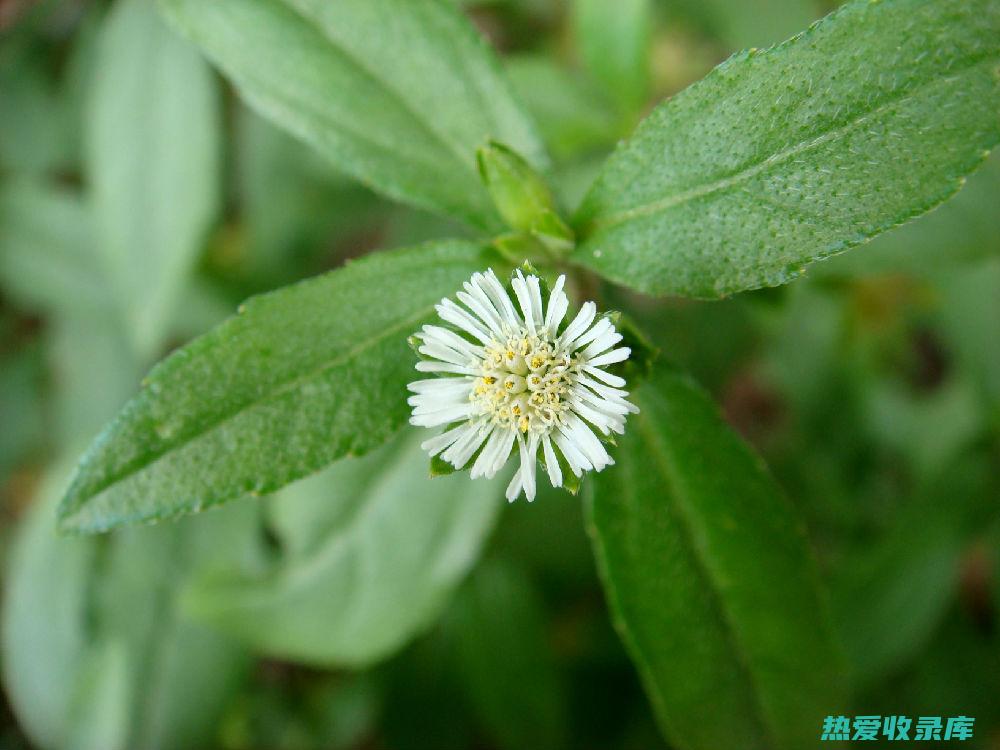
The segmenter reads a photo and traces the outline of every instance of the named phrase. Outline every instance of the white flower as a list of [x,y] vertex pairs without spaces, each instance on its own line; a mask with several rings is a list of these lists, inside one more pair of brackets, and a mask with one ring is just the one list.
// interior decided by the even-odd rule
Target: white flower
[[518,272],[511,282],[516,305],[491,269],[473,276],[456,295],[464,307],[447,298],[435,307],[441,319],[454,328],[426,324],[414,337],[420,341],[418,351],[427,358],[417,363],[416,370],[441,376],[410,383],[411,424],[430,428],[451,425],[445,432],[424,442],[421,447],[461,470],[472,461],[471,477],[492,477],[505,465],[516,443],[521,466],[505,492],[511,502],[523,491],[530,502],[535,497],[535,469],[539,448],[552,486],[563,486],[560,457],[577,478],[586,470],[598,471],[614,463],[595,432],[623,434],[626,415],[639,410],[626,400],[625,381],[602,368],[629,358],[628,347],[612,348],[623,339],[607,317],[596,318],[596,304],[587,301],[569,325],[561,326],[569,306],[564,275],[557,279],[544,310],[539,278]]

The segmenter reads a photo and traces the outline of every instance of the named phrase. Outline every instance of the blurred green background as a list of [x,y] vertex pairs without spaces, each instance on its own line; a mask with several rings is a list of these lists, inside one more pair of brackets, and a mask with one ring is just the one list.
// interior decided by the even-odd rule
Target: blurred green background
[[[609,621],[577,499],[559,491],[501,509],[478,562],[453,596],[412,605],[418,637],[392,646],[392,657],[362,669],[324,668],[307,659],[274,658],[237,624],[214,629],[189,616],[188,584],[228,565],[255,571],[336,543],[355,498],[381,491],[359,475],[339,497],[323,474],[280,494],[178,522],[93,538],[57,538],[52,512],[76,458],[137,387],[143,371],[165,354],[230,314],[245,297],[319,273],[381,248],[467,233],[457,224],[380,199],[250,112],[216,73],[206,85],[214,98],[201,137],[220,155],[216,183],[206,186],[204,227],[192,271],[181,273],[160,321],[134,327],[108,305],[100,244],[102,215],[136,207],[109,205],[94,173],[94,128],[100,128],[100,98],[130,66],[102,51],[107,2],[0,2],[0,521],[4,703],[0,719],[0,748],[455,749],[664,748],[636,675]],[[759,450],[803,517],[831,593],[831,608],[852,672],[852,714],[965,715],[976,717],[976,739],[962,746],[1000,749],[1000,159],[995,154],[954,199],[933,213],[844,256],[813,266],[802,281],[718,302],[630,298],[626,301],[664,356],[692,372],[714,395],[731,423]],[[604,157],[654,103],[698,79],[736,48],[770,45],[806,27],[833,5],[805,0],[652,0],[639,78],[619,79],[588,63],[585,22],[571,3],[549,0],[498,0],[461,4],[497,49],[556,160],[551,175],[563,206],[573,209]],[[319,588],[323,601],[246,604],[245,615],[280,640],[283,628],[317,630],[351,593],[349,582]],[[124,149],[148,136],[149,124],[125,111],[99,139]],[[164,269],[139,263],[128,269],[141,305]],[[308,556],[294,575],[326,575]],[[623,305],[623,292],[607,287],[600,294]]]

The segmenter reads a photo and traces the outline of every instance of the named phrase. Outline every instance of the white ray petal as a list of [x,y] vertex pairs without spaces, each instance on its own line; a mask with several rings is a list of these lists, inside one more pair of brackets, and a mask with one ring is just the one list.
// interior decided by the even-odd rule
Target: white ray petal
[[558,342],[560,346],[565,346],[567,342],[571,342],[581,335],[589,326],[593,320],[596,314],[596,305],[590,301],[584,303],[576,316],[559,338]]
[[565,275],[560,275],[557,279],[551,291],[546,312],[544,324],[552,336],[556,335],[558,331],[558,327],[562,320],[568,307],[568,298],[564,291],[565,279]]
[[623,361],[628,358],[631,352],[630,348],[626,347],[620,347],[597,357],[589,361],[588,364],[593,367],[599,367]]
[[542,436],[543,453],[545,460],[546,468],[551,485],[555,488],[562,486],[562,472],[557,458],[551,444],[551,439],[548,434]]

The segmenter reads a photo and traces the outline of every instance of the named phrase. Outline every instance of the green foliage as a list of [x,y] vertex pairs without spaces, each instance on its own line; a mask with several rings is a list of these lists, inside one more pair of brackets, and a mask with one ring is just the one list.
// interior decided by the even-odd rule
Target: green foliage
[[661,370],[639,393],[640,414],[633,417],[630,432],[621,439],[615,469],[598,474],[588,505],[588,522],[616,626],[634,658],[667,738],[682,748],[785,748],[812,747],[821,718],[843,704],[841,669],[816,570],[798,520],[757,457],[723,424],[710,400],[682,376]]
[[962,556],[970,540],[989,516],[992,500],[988,464],[981,456],[956,462],[925,488],[882,538],[851,557],[840,569],[832,587],[835,618],[847,653],[856,683],[865,685],[902,664],[925,646],[944,616],[953,594],[952,584],[959,572]]
[[216,211],[219,177],[218,98],[211,72],[197,51],[180,39],[162,22],[149,0],[122,0],[115,4],[101,31],[87,116],[86,173],[91,184],[97,247],[137,351],[145,358],[158,352],[186,276],[190,270]]
[[110,541],[95,537],[66,540],[56,535],[51,519],[65,472],[51,476],[44,502],[37,503],[15,544],[3,606],[4,679],[28,733],[42,747],[91,747],[104,750],[203,746],[212,737],[223,708],[248,663],[246,651],[214,632],[187,619],[177,609],[177,589],[200,568],[249,562],[256,515],[253,506],[241,506],[202,523],[133,530]]
[[379,445],[406,420],[405,386],[412,378],[414,360],[405,338],[433,313],[433,305],[489,261],[485,250],[478,244],[453,240],[372,256],[326,275],[248,301],[237,316],[172,355],[149,374],[141,390],[87,453],[59,512],[65,529],[97,531],[131,522],[164,518],[199,510],[249,494],[265,494],[317,470],[343,455],[360,455]]
[[[1000,438],[1000,238],[997,155],[973,172],[1000,136],[1000,4],[995,0],[856,0],[803,32],[820,8],[814,0],[211,0],[0,3],[0,508],[2,683],[0,746],[52,750],[329,750],[639,748],[795,750],[815,746],[826,714],[975,715],[978,745],[996,734]],[[609,311],[631,357],[615,367],[641,411],[605,443],[616,463],[580,483],[562,459],[563,489],[551,489],[541,465],[537,501],[501,507],[504,479],[473,481],[418,446],[433,433],[407,427],[407,384],[420,376],[407,340],[474,272],[529,263],[549,282],[564,272],[572,309],[586,299]],[[874,238],[869,247],[816,266],[794,285],[712,302],[636,294],[713,297],[791,281],[810,263]],[[744,51],[681,92],[732,47],[769,44],[803,31],[777,48]],[[89,443],[68,491],[69,463]],[[171,350],[140,384],[140,372]]]
[[465,477],[429,478],[417,435],[410,434],[360,459],[349,459],[320,474],[289,487],[268,501],[268,514],[283,555],[276,567],[251,577],[220,574],[196,582],[186,596],[186,605],[197,618],[228,632],[258,652],[311,664],[362,667],[386,658],[432,621],[475,558],[495,519],[503,487],[497,482],[481,482],[470,488]]
[[602,86],[608,95],[627,116],[639,111],[648,96],[650,69],[649,62],[652,13],[651,0],[575,0],[575,29],[581,56],[591,74]]
[[712,297],[786,282],[800,274],[805,264],[847,249],[926,211],[952,195],[998,141],[1000,8],[992,0],[925,2],[914,0],[857,1],[850,4],[795,38],[769,51],[737,54],[701,82],[657,108],[607,163],[575,218],[581,240],[575,259],[613,280],[649,293]]
[[314,146],[347,173],[388,196],[463,219],[477,227],[497,228],[496,215],[476,175],[475,150],[490,137],[502,140],[540,166],[545,159],[532,127],[515,103],[491,53],[454,8],[441,0],[417,3],[406,0],[353,0],[332,4],[316,0],[228,0],[206,3],[196,0],[161,0],[161,7],[232,80],[248,103],[262,114]]
[[554,663],[546,647],[541,602],[525,573],[512,565],[486,560],[458,596],[445,626],[455,640],[459,670],[473,706],[499,746],[508,750],[531,747],[557,749],[565,745],[563,705]]

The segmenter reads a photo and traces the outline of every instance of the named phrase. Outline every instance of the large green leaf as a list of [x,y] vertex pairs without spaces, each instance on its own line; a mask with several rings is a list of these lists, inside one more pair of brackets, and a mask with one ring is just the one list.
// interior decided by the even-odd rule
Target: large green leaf
[[138,351],[145,357],[154,354],[162,344],[170,314],[215,213],[218,201],[219,167],[219,101],[211,71],[196,50],[173,33],[159,17],[149,0],[119,0],[109,14],[101,33],[87,115],[86,171],[92,187],[99,250]]
[[335,3],[312,0],[161,0],[161,8],[216,62],[255,109],[309,143],[351,175],[391,197],[461,218],[477,226],[495,228],[499,222],[475,171],[475,149],[491,137],[506,143],[538,164],[544,157],[531,125],[518,107],[486,44],[454,7],[442,0],[339,0]]
[[897,229],[878,236],[862,252],[841,254],[811,269],[810,276],[825,278],[849,278],[901,272],[939,284],[942,277],[957,267],[965,267],[988,258],[1000,256],[1000,213],[997,209],[997,201],[1000,194],[1000,149],[993,151],[982,167],[969,178],[968,182],[957,195],[939,208]]
[[315,664],[361,667],[388,656],[431,622],[475,559],[499,509],[503,483],[483,481],[470,482],[466,476],[430,478],[426,455],[419,447],[423,431],[412,430],[366,457],[339,462],[324,472],[289,487],[269,501],[269,509],[284,555],[274,568],[258,576],[218,574],[197,582],[186,598],[192,614],[246,642],[256,651]]
[[251,493],[266,494],[347,454],[361,454],[384,442],[407,419],[406,383],[417,378],[406,337],[433,314],[433,305],[490,262],[489,251],[473,243],[452,240],[374,255],[327,274],[248,301],[239,314],[170,356],[149,374],[141,391],[89,449],[60,511],[65,528],[95,531],[134,521],[163,518],[197,510]]
[[589,527],[615,623],[638,669],[666,737],[679,748],[698,750],[814,747],[823,716],[839,710],[841,670],[812,558],[799,521],[758,459],[722,421],[708,397],[686,379],[667,370],[647,382],[637,394],[641,413],[632,419],[615,455],[618,465],[597,475],[588,502]]
[[844,250],[934,207],[955,192],[1000,138],[1000,4],[992,0],[857,0],[771,51],[739,53],[703,80],[656,109],[631,139],[612,156],[581,208],[576,220],[581,241],[575,259],[614,280],[647,292],[711,297],[786,282],[800,274],[805,264]]

